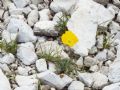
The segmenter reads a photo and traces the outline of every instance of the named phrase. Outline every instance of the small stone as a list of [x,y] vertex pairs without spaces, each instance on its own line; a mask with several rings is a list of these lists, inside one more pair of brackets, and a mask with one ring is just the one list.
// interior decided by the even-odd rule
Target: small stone
[[64,12],[71,13],[72,12],[74,7],[75,7],[75,5],[77,2],[77,0],[66,0],[68,1],[60,0],[55,0],[57,1],[53,1],[50,6],[50,7],[54,12],[58,12],[63,11]]
[[24,20],[19,19],[11,18],[9,23],[7,29],[10,33],[17,33],[18,35],[18,42],[35,42],[37,38],[34,36],[33,31],[30,27],[31,26],[26,25],[28,24],[23,21]]
[[58,36],[58,33],[55,29],[56,22],[52,21],[41,21],[37,22],[34,26],[34,32],[36,35],[40,35],[51,36]]
[[105,66],[102,66],[100,69],[100,73],[104,74],[104,75],[108,76],[109,71],[109,67]]
[[102,49],[103,47],[104,36],[103,35],[99,35],[98,37],[97,35],[97,48]]
[[106,49],[98,53],[95,57],[97,60],[102,61],[106,61],[107,59],[107,50]]
[[35,4],[31,4],[29,5],[32,10],[38,10],[37,6]]
[[37,81],[36,76],[26,76],[16,75],[15,79],[18,85],[21,86],[31,86],[39,84],[38,83],[38,79]]
[[68,90],[84,90],[84,84],[82,82],[78,81],[73,81],[68,88]]
[[38,20],[39,16],[38,15],[38,11],[36,10],[32,10],[29,14],[27,20],[28,20],[28,24],[31,26],[35,26],[34,25]]
[[28,74],[29,70],[27,68],[19,67],[18,68],[18,73],[19,75],[28,76]]
[[4,11],[5,13],[4,9],[0,9],[0,19],[3,19]]
[[107,59],[108,59],[113,61],[114,60],[116,56],[112,51],[108,50],[107,55]]
[[76,64],[80,67],[84,66],[83,65],[83,58],[81,56],[76,62]]
[[113,83],[115,84],[111,84],[109,85],[104,87],[102,90],[120,90],[120,83]]
[[56,71],[56,67],[54,63],[50,62],[48,63],[49,69],[48,67],[49,71],[54,72]]
[[60,17],[62,20],[63,13],[62,12],[58,12],[58,14],[57,12],[53,18],[53,21],[58,22],[60,21]]
[[117,19],[116,19],[119,23],[120,21],[120,10],[117,16]]
[[39,72],[43,72],[47,70],[47,64],[45,60],[46,59],[40,59],[36,61],[36,67]]
[[85,57],[85,58],[84,62],[85,66],[90,67],[94,65],[96,65],[100,62],[98,60],[89,56]]
[[4,71],[10,73],[11,71],[8,66],[7,64],[1,64],[0,62],[0,68]]
[[120,61],[116,61],[114,62],[110,65],[109,70],[108,77],[110,82],[115,83],[120,81]]
[[93,73],[94,83],[92,87],[95,89],[101,89],[106,85],[108,84],[108,80],[107,76],[104,75],[100,73],[96,72],[97,73]]
[[94,46],[90,49],[89,54],[93,54],[97,53],[97,47]]
[[30,3],[30,0],[13,0],[13,1],[17,8],[22,8],[26,6]]
[[37,89],[36,86],[20,86],[22,87],[18,87],[13,90],[36,90]]
[[90,67],[90,71],[95,72],[97,72],[99,68],[98,69],[98,65],[95,65]]
[[69,85],[73,80],[72,78],[64,74],[63,77],[60,77],[63,81],[65,85]]
[[0,90],[12,90],[10,86],[9,80],[7,78],[4,74],[0,68],[0,81],[1,79],[0,86]]
[[50,14],[51,14],[49,9],[44,9],[40,11],[39,10],[40,21],[49,21],[50,19]]
[[17,50],[17,56],[25,65],[29,65],[35,63],[36,59],[37,61],[37,56],[35,52],[34,47],[32,43],[28,42],[29,43],[20,44],[18,49]]
[[51,85],[49,86],[56,87],[58,89],[62,89],[66,86],[64,82],[59,76],[54,73],[49,71],[44,71],[46,72],[43,72],[37,75],[37,76],[40,80],[46,84]]
[[88,73],[79,73],[78,78],[79,76],[79,80],[83,82],[85,85],[85,86],[90,87],[93,85],[94,81],[93,76],[92,78],[92,74]]
[[14,62],[15,60],[15,58],[13,54],[9,53],[10,54],[6,54],[2,59],[1,57],[0,62],[7,64],[10,64]]

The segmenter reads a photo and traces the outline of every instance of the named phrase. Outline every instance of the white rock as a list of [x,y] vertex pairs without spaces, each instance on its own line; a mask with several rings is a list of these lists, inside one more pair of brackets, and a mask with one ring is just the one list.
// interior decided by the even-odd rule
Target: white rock
[[36,4],[36,5],[44,1],[42,0],[31,0],[32,4]]
[[10,73],[11,72],[7,64],[4,64],[0,63],[0,68],[4,71]]
[[[51,52],[52,52],[51,55],[52,57],[54,54],[55,58],[57,56],[61,56],[63,58],[68,58],[67,52],[66,54],[63,49],[65,49],[63,47],[58,44],[58,42],[54,41],[45,41],[47,42],[40,43],[38,47],[37,48],[37,53],[41,54],[41,53],[45,54],[43,53],[48,54]],[[42,47],[42,48],[41,49],[41,47]]]
[[85,66],[90,67],[94,65],[96,65],[100,62],[98,60],[89,56],[85,57],[85,58],[84,62]]
[[107,59],[107,50],[106,49],[98,53],[98,54],[94,57],[100,61],[106,61]]
[[9,8],[9,11],[10,15],[21,15],[23,13],[23,9],[21,8],[15,8],[17,7],[13,4],[15,3],[11,3],[8,8]]
[[0,9],[0,19],[2,19],[5,11],[3,10],[5,9]]
[[105,66],[110,66],[112,63],[113,62],[109,60],[105,62]]
[[120,83],[114,83],[116,84],[112,84],[104,87],[102,90],[120,90]]
[[32,26],[38,21],[39,16],[38,15],[38,11],[36,10],[32,10],[28,16],[27,21],[28,19],[28,23],[31,27]]
[[9,64],[13,63],[15,60],[15,58],[13,54],[9,53],[10,54],[6,54],[2,59],[1,57],[0,62],[4,63]]
[[[120,43],[117,47],[117,55],[115,56],[117,56],[115,60],[118,61],[120,60]],[[119,43],[119,40],[118,41]]]
[[35,4],[31,4],[29,5],[32,10],[38,10],[37,6]]
[[12,40],[16,40],[17,36],[17,33],[11,33],[6,30],[3,30],[2,35],[2,40],[4,40],[8,43],[12,41]]
[[53,21],[41,21],[37,22],[34,26],[34,30],[35,34],[38,34],[48,36],[58,36],[58,32],[55,30],[55,26],[57,23]]
[[[89,55],[88,54],[88,50],[92,48],[91,47],[95,44],[96,40],[96,33],[98,24],[104,23],[105,22],[109,23],[109,21],[111,21],[114,16],[113,14],[103,6],[91,0],[79,0],[77,7],[77,10],[71,15],[71,19],[69,20],[67,25],[68,29],[72,31],[78,38],[79,39],[78,43],[74,46],[73,47],[73,48],[75,51],[77,53],[83,56]],[[86,28],[87,27],[89,28]]]
[[62,12],[58,12],[58,14],[57,12],[53,18],[53,21],[58,22],[60,21],[60,19],[63,15],[63,13]]
[[120,31],[120,27],[119,24],[113,21],[112,21],[109,28],[111,31],[111,33],[118,33],[116,32]]
[[120,80],[120,61],[116,61],[110,65],[109,70],[108,77],[110,82],[119,82]]
[[27,25],[24,21],[19,19],[11,18],[9,23],[7,29],[10,33],[18,33],[18,41],[21,42],[35,42],[36,41],[36,37],[33,35],[33,31],[30,27],[30,26]]
[[109,67],[105,66],[102,66],[100,69],[100,73],[104,74],[104,75],[108,76],[109,71]]
[[9,4],[13,3],[9,0],[1,0],[5,9],[7,9],[9,5]]
[[47,64],[45,59],[40,59],[36,61],[36,67],[39,72],[43,72],[47,70]]
[[49,9],[44,9],[40,11],[39,10],[40,21],[49,21],[50,17],[50,13],[51,14]]
[[10,84],[7,78],[3,73],[1,69],[0,70],[0,81],[1,79],[0,84],[0,90],[12,90],[10,86]]
[[97,35],[97,48],[102,49],[103,47],[104,36],[103,35],[99,35],[98,37]]
[[54,12],[58,12],[63,11],[64,12],[71,13],[73,10],[77,1],[78,0],[65,0],[67,1],[61,0],[55,0],[51,3],[50,7]]
[[64,74],[62,78],[61,76],[61,78],[65,85],[71,84],[70,83],[74,80],[72,78]]
[[27,76],[29,71],[27,68],[19,67],[18,68],[18,74],[20,75]]
[[62,89],[66,86],[63,80],[57,75],[56,74],[49,71],[44,71],[46,72],[43,72],[37,75],[38,78],[45,83],[53,87],[55,87],[59,89]]
[[112,4],[108,4],[107,7],[109,11],[111,11],[112,14],[118,14],[119,10],[120,9]]
[[97,72],[99,68],[98,65],[93,65],[95,66],[91,66],[89,70],[93,72]]
[[104,86],[108,84],[108,80],[107,76],[104,75],[100,73],[96,72],[97,73],[93,73],[93,75],[94,83],[92,87],[95,89],[100,89],[104,87]]
[[20,86],[22,87],[18,87],[13,90],[36,90],[36,87],[34,86]]
[[98,49],[97,51],[97,47],[93,46],[89,51],[89,54],[93,54],[97,53]]
[[79,81],[73,81],[68,88],[68,90],[84,90],[84,84]]
[[32,43],[28,42],[29,43],[20,44],[18,49],[17,50],[17,56],[25,65],[29,65],[35,63],[36,59],[37,61],[37,56],[35,52],[34,47]]
[[27,15],[32,11],[30,7],[29,6],[24,8],[23,7],[23,12],[26,16]]
[[107,55],[107,59],[112,60],[114,60],[116,56],[112,51],[108,50]]
[[30,0],[13,0],[13,1],[16,6],[16,7],[21,8],[22,8],[29,4],[30,2]]
[[81,56],[76,62],[76,64],[80,67],[84,66],[83,65],[83,58]]
[[54,72],[56,71],[56,67],[54,63],[50,62],[48,63],[49,69],[48,67],[49,71]]
[[113,0],[113,4],[117,5],[119,8],[120,4],[120,1],[118,0]]
[[120,10],[117,16],[117,21],[120,22]]
[[87,87],[91,87],[93,84],[94,80],[92,74],[88,73],[79,73],[78,78],[79,76],[79,80],[83,82]]
[[38,81],[35,76],[26,76],[16,75],[15,79],[18,85],[21,86],[31,86],[39,84],[38,83]]

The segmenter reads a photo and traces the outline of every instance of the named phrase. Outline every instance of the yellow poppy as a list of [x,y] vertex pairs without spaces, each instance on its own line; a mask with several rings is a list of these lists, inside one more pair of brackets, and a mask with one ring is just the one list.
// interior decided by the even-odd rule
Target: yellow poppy
[[63,44],[67,45],[71,47],[75,45],[78,41],[78,39],[76,35],[71,31],[66,31],[61,37],[61,39],[63,43]]

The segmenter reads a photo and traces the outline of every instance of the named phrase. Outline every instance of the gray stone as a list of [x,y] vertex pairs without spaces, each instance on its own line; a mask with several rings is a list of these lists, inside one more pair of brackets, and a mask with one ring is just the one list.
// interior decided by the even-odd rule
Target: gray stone
[[90,67],[94,65],[96,65],[100,62],[98,60],[89,56],[85,57],[85,58],[84,62],[85,66]]

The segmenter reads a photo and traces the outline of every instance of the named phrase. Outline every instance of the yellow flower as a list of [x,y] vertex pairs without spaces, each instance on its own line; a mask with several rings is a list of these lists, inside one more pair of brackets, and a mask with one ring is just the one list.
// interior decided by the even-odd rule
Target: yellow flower
[[78,39],[76,35],[71,31],[66,31],[61,37],[61,39],[63,43],[63,44],[67,45],[71,47],[75,45],[78,41]]

